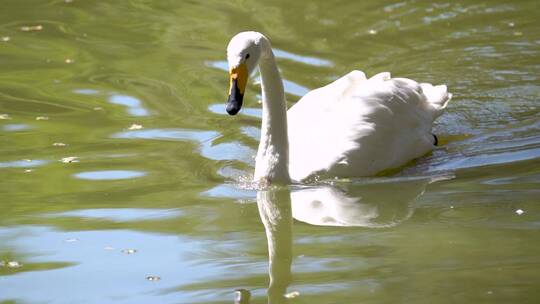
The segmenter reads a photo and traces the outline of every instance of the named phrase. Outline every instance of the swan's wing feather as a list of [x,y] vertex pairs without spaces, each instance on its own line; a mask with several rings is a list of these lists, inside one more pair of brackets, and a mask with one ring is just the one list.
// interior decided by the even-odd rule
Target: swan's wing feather
[[290,158],[290,171],[292,179],[301,180],[314,175],[333,176],[361,176],[372,175],[382,170],[399,166],[414,158],[421,156],[433,148],[433,139],[431,132],[433,120],[443,112],[451,96],[447,91],[445,86],[434,86],[427,84],[420,84],[407,78],[391,78],[390,73],[380,73],[368,79],[359,71],[354,71],[326,86],[310,92],[288,111]]

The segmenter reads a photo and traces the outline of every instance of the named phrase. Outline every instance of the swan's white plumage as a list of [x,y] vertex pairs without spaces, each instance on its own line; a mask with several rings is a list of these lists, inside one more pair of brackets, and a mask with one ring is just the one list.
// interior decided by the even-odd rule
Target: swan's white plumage
[[289,172],[292,180],[303,180],[314,176],[331,177],[369,176],[386,169],[398,167],[415,158],[421,156],[432,149],[434,145],[434,138],[431,132],[434,119],[441,114],[451,96],[447,91],[445,86],[433,86],[429,84],[419,84],[413,80],[402,78],[391,78],[390,73],[380,73],[368,79],[363,72],[354,71],[324,87],[309,92],[296,104],[288,110],[289,159]]
[[[354,71],[321,88],[309,92],[287,111],[282,83],[268,39],[258,32],[243,32],[233,37],[228,47],[228,61],[231,68],[243,63],[247,65],[250,72],[258,65],[261,71],[263,103],[263,114],[260,143],[256,161],[255,180],[286,183],[290,180],[302,181],[314,177],[348,177],[373,175],[383,170],[397,167],[432,150],[434,146],[432,131],[433,121],[442,114],[451,96],[445,85],[434,86],[404,78],[392,78],[389,72],[380,73],[368,79],[362,71]],[[249,52],[251,60],[245,57]]]

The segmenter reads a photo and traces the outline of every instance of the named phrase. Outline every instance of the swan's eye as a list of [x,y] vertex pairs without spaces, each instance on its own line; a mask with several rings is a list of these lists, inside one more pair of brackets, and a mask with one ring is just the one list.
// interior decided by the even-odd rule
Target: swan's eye
[[247,60],[250,56],[249,52],[247,55],[246,53],[245,59]]

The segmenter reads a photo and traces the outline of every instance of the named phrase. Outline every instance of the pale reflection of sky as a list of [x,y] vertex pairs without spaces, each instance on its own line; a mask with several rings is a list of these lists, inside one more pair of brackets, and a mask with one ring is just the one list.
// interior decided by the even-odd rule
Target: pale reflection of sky
[[291,60],[297,62],[303,63],[309,65],[318,66],[331,67],[334,65],[331,61],[314,57],[305,56],[294,54],[289,52],[274,48],[273,50],[274,54],[277,58],[281,58]]
[[91,219],[99,219],[110,220],[116,222],[141,221],[148,220],[157,220],[177,217],[181,215],[180,209],[148,209],[126,208],[103,208],[101,209],[93,209],[77,210],[59,213],[49,214],[45,216],[50,217],[75,217]]
[[210,131],[183,129],[144,129],[142,130],[136,130],[120,132],[112,135],[113,138],[138,139],[191,141],[199,143],[200,154],[204,157],[214,160],[237,160],[242,162],[252,164],[254,151],[248,147],[237,142],[228,142],[213,145],[213,140],[220,137],[220,133],[214,131]]
[[116,94],[109,97],[109,102],[113,104],[123,105],[123,106],[127,107],[127,111],[130,115],[135,116],[148,116],[150,112],[142,106],[142,102],[138,99],[134,97],[125,95]]
[[28,125],[24,124],[5,124],[2,129],[5,131],[9,132],[13,132],[27,130],[32,128]]
[[[59,231],[46,227],[20,226],[16,228],[0,228],[0,242],[7,248],[12,248],[22,260],[23,268],[31,264],[50,263],[62,263],[67,265],[45,271],[22,272],[2,278],[0,300],[15,299],[22,302],[35,303],[59,302],[66,303],[110,303],[113,298],[115,303],[185,303],[194,297],[188,292],[173,292],[179,286],[188,285],[194,282],[227,275],[227,269],[204,261],[203,253],[220,246],[212,241],[201,241],[177,234],[146,233],[130,230],[63,231]],[[161,281],[151,282],[145,278],[152,275],[161,277]],[[120,252],[124,249],[136,249],[135,253],[128,255]],[[69,239],[78,241],[72,242],[65,242]]]
[[99,93],[99,91],[94,89],[76,89],[72,91],[75,93],[85,95],[95,95]]
[[17,161],[0,162],[0,168],[22,168],[35,167],[43,165],[47,163],[47,161],[43,160],[15,160]]
[[100,171],[94,171],[84,172],[78,173],[74,175],[76,178],[90,180],[112,180],[125,179],[136,178],[144,176],[146,173],[138,171],[124,170],[104,170]]

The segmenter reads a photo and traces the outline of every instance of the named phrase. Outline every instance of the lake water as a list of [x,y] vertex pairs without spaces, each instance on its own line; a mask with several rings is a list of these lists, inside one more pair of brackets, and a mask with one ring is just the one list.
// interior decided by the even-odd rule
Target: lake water
[[[233,303],[234,289],[248,289],[252,303],[536,303],[540,301],[540,48],[540,1],[365,1],[26,1],[4,0],[0,14],[0,303]],[[327,182],[258,193],[243,186],[253,172],[260,122],[259,88],[254,78],[248,86],[244,108],[238,117],[229,117],[224,111],[228,82],[225,48],[232,35],[243,30],[259,30],[271,38],[285,82],[289,106],[304,94],[358,68],[369,75],[383,71],[424,82],[446,83],[455,97],[435,126],[441,146],[430,154],[384,176]]]

